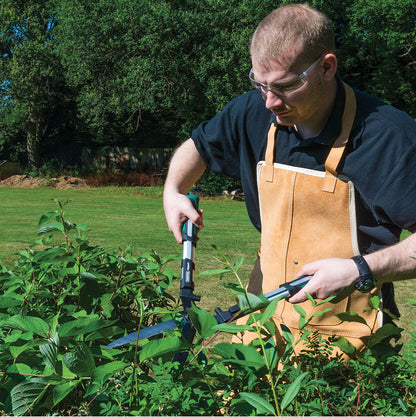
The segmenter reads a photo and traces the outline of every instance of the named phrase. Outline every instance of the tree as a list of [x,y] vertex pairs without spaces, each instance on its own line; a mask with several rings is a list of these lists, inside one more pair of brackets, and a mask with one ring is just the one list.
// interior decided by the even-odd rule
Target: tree
[[70,85],[79,91],[78,102],[81,117],[101,135],[111,134],[111,127],[124,126],[124,131],[133,135],[150,117],[156,124],[171,130],[171,136],[184,138],[197,123],[214,115],[231,98],[248,90],[250,86],[247,76],[250,66],[248,50],[248,44],[251,33],[260,16],[265,15],[273,8],[272,1],[233,1],[206,0],[199,2],[188,0],[142,0],[133,2],[129,0],[90,2],[79,1],[63,2],[59,11],[60,24],[57,30],[60,40],[60,48],[67,70],[67,78]]
[[[259,21],[280,4],[286,4],[294,0],[230,0],[226,2],[222,0],[101,0],[97,2],[77,0],[3,0],[0,13],[0,90],[2,94],[0,121],[0,149],[6,143],[19,143],[24,131],[31,168],[38,166],[40,155],[56,154],[61,147],[62,133],[66,129],[68,143],[73,143],[85,136],[87,145],[174,146],[179,140],[187,138],[199,123],[214,116],[230,99],[251,89],[247,75],[250,69],[249,44],[252,33]],[[416,67],[415,0],[310,0],[310,4],[325,12],[333,21],[336,35],[340,74],[351,86],[374,94],[416,117]]]
[[353,87],[374,95],[388,102],[416,118],[416,4],[414,0],[356,0],[352,1],[340,0],[333,1],[319,0],[312,0],[311,4],[326,13],[334,22],[337,44],[337,55],[339,59],[339,70],[343,79]]
[[345,28],[345,37],[342,42],[341,52],[345,57],[344,71],[346,75],[345,79],[357,87],[382,98],[388,102],[416,117],[416,4],[414,0],[382,0],[370,2],[362,0],[355,0],[351,6],[346,8],[346,15],[348,15],[348,24]]
[[3,105],[8,108],[9,119],[15,123],[21,121],[21,129],[26,133],[26,142],[27,156],[29,169],[34,170],[40,166],[40,152],[39,148],[44,133],[57,106],[62,103],[65,93],[64,77],[53,37],[53,32],[55,24],[54,3],[50,1],[38,0],[3,0],[0,12],[0,46],[2,53],[0,64],[0,79],[3,83],[2,94]]

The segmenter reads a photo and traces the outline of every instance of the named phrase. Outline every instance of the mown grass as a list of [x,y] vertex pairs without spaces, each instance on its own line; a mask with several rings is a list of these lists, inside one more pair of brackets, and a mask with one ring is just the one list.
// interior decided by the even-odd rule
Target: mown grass
[[[66,207],[67,219],[76,223],[85,222],[89,229],[88,235],[91,243],[110,249],[126,249],[129,245],[136,256],[154,249],[160,256],[175,255],[181,256],[182,250],[168,230],[165,220],[162,204],[162,189],[157,187],[150,188],[128,187],[106,187],[106,188],[86,190],[59,190],[48,188],[31,189],[11,188],[0,188],[0,254],[5,265],[11,266],[19,251],[32,245],[36,239],[37,225],[41,214],[58,208],[52,199],[63,201],[72,200]],[[195,293],[202,296],[200,306],[211,311],[216,307],[227,307],[235,301],[229,291],[221,287],[222,283],[235,282],[235,278],[227,276],[221,281],[219,276],[198,276],[200,272],[210,269],[217,269],[222,265],[215,259],[217,255],[212,245],[217,245],[232,261],[244,256],[244,264],[240,271],[243,282],[247,282],[260,242],[260,235],[249,222],[244,203],[239,201],[215,198],[217,199],[201,199],[201,206],[204,210],[205,227],[201,232],[195,255],[196,272],[195,277]],[[414,318],[414,309],[407,300],[416,292],[416,281],[412,280],[396,283],[396,297],[403,317],[397,323],[408,330],[412,330],[411,322]],[[180,273],[180,260],[170,263],[171,268]]]
[[[107,187],[93,190],[57,190],[48,188],[32,189],[10,188],[0,188],[0,253],[4,264],[9,265],[18,257],[17,252],[33,244],[36,239],[37,225],[40,217],[44,212],[56,210],[57,206],[52,199],[63,201],[72,200],[65,208],[67,219],[76,223],[85,222],[89,229],[88,234],[91,243],[110,249],[126,249],[129,245],[135,255],[154,250],[161,256],[174,255],[182,256],[182,249],[168,230],[164,215],[161,196],[162,192],[161,188],[148,189]],[[199,273],[208,269],[217,269],[221,266],[215,258],[216,253],[211,245],[216,244],[230,259],[246,258],[241,273],[243,280],[247,280],[259,246],[260,235],[252,226],[247,216],[244,203],[239,201],[205,199],[200,203],[204,210],[205,227],[200,233],[200,237],[195,254],[196,271],[195,276],[195,293],[202,296],[201,307],[212,309],[218,306],[223,307],[235,302],[229,291],[220,287],[222,282],[236,281],[232,276],[221,281],[219,276],[198,277]],[[180,273],[180,260],[169,265],[173,269]]]

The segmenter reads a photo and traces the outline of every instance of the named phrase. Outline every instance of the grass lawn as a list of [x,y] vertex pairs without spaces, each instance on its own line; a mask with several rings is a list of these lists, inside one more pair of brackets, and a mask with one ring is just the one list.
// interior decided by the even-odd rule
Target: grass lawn
[[[162,256],[176,254],[181,256],[182,250],[168,230],[164,216],[160,189],[118,188],[109,187],[95,190],[59,190],[48,188],[31,189],[15,188],[0,188],[0,254],[4,264],[10,266],[17,257],[18,250],[30,247],[36,239],[37,225],[40,217],[44,212],[53,211],[58,207],[52,199],[63,201],[72,200],[66,207],[66,218],[75,223],[85,222],[89,229],[88,235],[92,244],[96,244],[105,248],[124,249],[129,245],[135,255],[154,250]],[[203,199],[200,204],[204,211],[204,219],[205,227],[201,232],[195,255],[196,272],[195,277],[195,293],[202,296],[200,306],[211,311],[216,307],[226,308],[235,302],[233,296],[220,286],[222,282],[235,282],[235,277],[225,276],[221,282],[218,276],[198,276],[198,273],[208,269],[218,269],[222,265],[215,259],[216,253],[212,247],[215,243],[232,261],[244,257],[245,261],[240,271],[243,282],[247,281],[260,241],[260,235],[249,222],[244,202],[221,199]],[[414,318],[415,308],[410,305],[408,298],[413,298],[416,291],[416,281],[410,280],[396,284],[396,296],[402,316],[398,324],[408,330],[413,330],[410,323]],[[180,272],[180,260],[169,266]],[[408,340],[408,332],[404,338]]]
[[[175,255],[182,256],[182,246],[178,244],[168,229],[164,215],[161,196],[161,189],[147,190],[132,188],[121,189],[111,187],[93,190],[58,190],[47,188],[34,189],[12,188],[0,188],[0,253],[4,264],[11,265],[19,250],[30,247],[36,239],[37,225],[40,217],[43,213],[57,209],[57,205],[52,199],[63,201],[72,200],[65,209],[67,219],[75,223],[85,222],[89,228],[88,235],[91,243],[110,249],[124,249],[129,245],[136,256],[154,249],[160,256]],[[246,281],[256,257],[260,236],[250,222],[243,202],[228,200],[202,200],[201,205],[204,209],[205,228],[201,232],[195,255],[196,272],[195,277],[195,293],[202,296],[201,306],[210,310],[216,307],[224,308],[236,302],[230,292],[220,287],[222,282],[235,282],[235,278],[230,276],[221,282],[219,276],[198,276],[198,273],[208,269],[218,269],[222,265],[215,259],[216,253],[212,247],[215,243],[232,261],[244,256],[245,261],[241,271],[242,278]],[[173,269],[180,273],[180,260],[169,265]]]

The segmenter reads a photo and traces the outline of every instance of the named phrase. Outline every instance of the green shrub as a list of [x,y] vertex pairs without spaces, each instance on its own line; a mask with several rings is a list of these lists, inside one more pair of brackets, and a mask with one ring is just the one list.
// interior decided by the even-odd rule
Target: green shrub
[[[58,209],[42,216],[39,223],[39,239],[33,247],[20,252],[20,258],[11,269],[0,263],[0,413],[17,415],[51,414],[74,415],[382,415],[413,415],[416,411],[416,332],[412,332],[412,340],[402,351],[383,342],[384,336],[395,333],[390,327],[384,328],[369,342],[369,349],[357,353],[347,366],[340,360],[330,359],[331,343],[305,329],[304,336],[308,347],[298,356],[293,355],[294,340],[289,332],[285,332],[285,343],[277,349],[273,336],[274,328],[267,323],[276,306],[277,300],[269,304],[261,297],[247,296],[240,285],[227,285],[238,295],[242,308],[249,302],[265,309],[251,315],[250,322],[263,324],[250,329],[262,337],[250,345],[215,342],[218,332],[235,333],[247,328],[228,323],[219,325],[210,313],[194,306],[189,313],[198,333],[191,345],[184,341],[179,330],[173,330],[149,340],[140,340],[116,349],[104,349],[107,344],[126,333],[178,315],[181,311],[175,289],[177,277],[167,265],[175,256],[161,258],[154,252],[135,257],[129,249],[115,253],[91,244],[86,235],[86,224],[74,224],[66,219],[65,205],[57,200]],[[216,273],[232,272],[237,278],[242,259],[233,264],[222,255],[225,266]],[[185,365],[172,360],[176,351],[190,351]],[[309,319],[300,311],[300,319],[305,327]],[[51,238],[57,232],[63,239]]]
[[240,190],[241,192],[242,187],[240,179],[231,178],[231,177],[216,173],[208,169],[207,169],[201,177],[197,182],[195,186],[197,190],[203,194],[212,196],[219,195],[226,191],[230,192],[236,190]]

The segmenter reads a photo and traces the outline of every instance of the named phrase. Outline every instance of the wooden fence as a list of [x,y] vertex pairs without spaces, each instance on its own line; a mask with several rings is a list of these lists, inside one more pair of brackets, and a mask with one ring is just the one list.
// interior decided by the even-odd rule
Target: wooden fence
[[109,169],[118,169],[126,172],[133,171],[137,171],[149,173],[159,172],[167,168],[173,149],[169,148],[137,148],[116,147],[112,148],[107,148],[99,149],[94,155],[89,152],[84,152],[83,159],[83,163],[87,163],[88,159],[102,168]]

